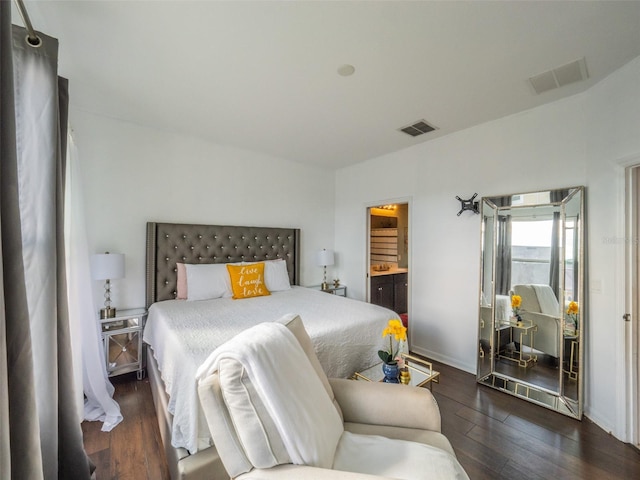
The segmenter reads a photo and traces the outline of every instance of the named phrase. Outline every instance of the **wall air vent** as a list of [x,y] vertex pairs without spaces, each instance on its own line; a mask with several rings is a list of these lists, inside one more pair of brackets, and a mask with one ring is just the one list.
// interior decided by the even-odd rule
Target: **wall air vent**
[[586,66],[585,57],[529,78],[529,82],[537,95],[547,91],[589,78]]
[[430,125],[424,120],[420,120],[411,125],[400,128],[399,130],[413,137],[415,137],[435,130],[436,128]]

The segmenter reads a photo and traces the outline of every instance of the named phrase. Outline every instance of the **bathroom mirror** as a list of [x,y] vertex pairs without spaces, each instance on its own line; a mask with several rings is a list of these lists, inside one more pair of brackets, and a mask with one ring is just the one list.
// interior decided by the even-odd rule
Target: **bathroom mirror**
[[583,411],[584,344],[583,339],[585,313],[584,278],[585,239],[584,186],[562,189],[482,198],[481,206],[481,282],[479,305],[479,347],[477,373],[478,382],[573,417],[581,419]]

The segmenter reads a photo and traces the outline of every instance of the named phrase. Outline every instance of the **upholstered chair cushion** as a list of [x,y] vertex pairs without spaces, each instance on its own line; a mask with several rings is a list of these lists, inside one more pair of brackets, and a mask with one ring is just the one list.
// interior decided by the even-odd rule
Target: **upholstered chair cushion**
[[521,297],[521,310],[527,311],[529,312],[540,313],[540,308],[535,291],[532,285],[515,285],[513,288],[513,293]]
[[395,439],[379,435],[364,435],[344,432],[337,447],[333,465],[333,469],[343,472],[350,472],[373,475],[383,478],[391,478],[401,480],[465,480],[469,479],[454,455],[437,447],[418,442]]
[[558,300],[550,285],[533,285],[534,292],[535,291],[541,313],[549,315],[558,316],[560,315],[560,309]]
[[521,308],[522,310],[534,313],[542,313],[548,315],[559,316],[560,312],[559,303],[552,289],[549,285],[539,284],[528,284],[526,285],[515,285],[513,288],[514,293],[521,296],[522,301]]
[[224,395],[225,402],[232,415],[240,441],[249,460],[256,468],[270,468],[276,465],[291,462],[274,422],[241,363],[231,359],[223,359],[220,364],[220,380]]

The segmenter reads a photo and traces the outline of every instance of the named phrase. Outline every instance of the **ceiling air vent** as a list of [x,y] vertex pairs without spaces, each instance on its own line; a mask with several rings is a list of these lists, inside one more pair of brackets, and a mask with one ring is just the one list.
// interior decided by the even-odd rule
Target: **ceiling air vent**
[[401,131],[411,136],[415,137],[435,130],[436,128],[430,125],[424,120],[419,120],[413,124],[399,129]]
[[548,71],[529,78],[529,81],[537,95],[547,91],[589,78],[586,66],[585,57],[558,67]]

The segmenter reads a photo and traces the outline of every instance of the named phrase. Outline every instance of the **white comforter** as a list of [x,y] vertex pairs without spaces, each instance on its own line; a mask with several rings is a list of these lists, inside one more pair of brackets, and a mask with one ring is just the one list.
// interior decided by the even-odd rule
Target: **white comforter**
[[289,291],[275,292],[270,296],[236,300],[228,298],[192,302],[177,300],[158,302],[150,307],[143,338],[152,348],[170,399],[168,409],[173,415],[172,446],[185,448],[192,453],[210,445],[210,437],[198,401],[195,376],[197,369],[215,348],[246,328],[267,321],[274,321],[287,314],[299,314],[315,346],[320,361],[329,377],[347,377],[378,362],[377,352],[382,346],[381,332],[390,318],[399,318],[393,311],[378,306],[302,287],[292,287]]

